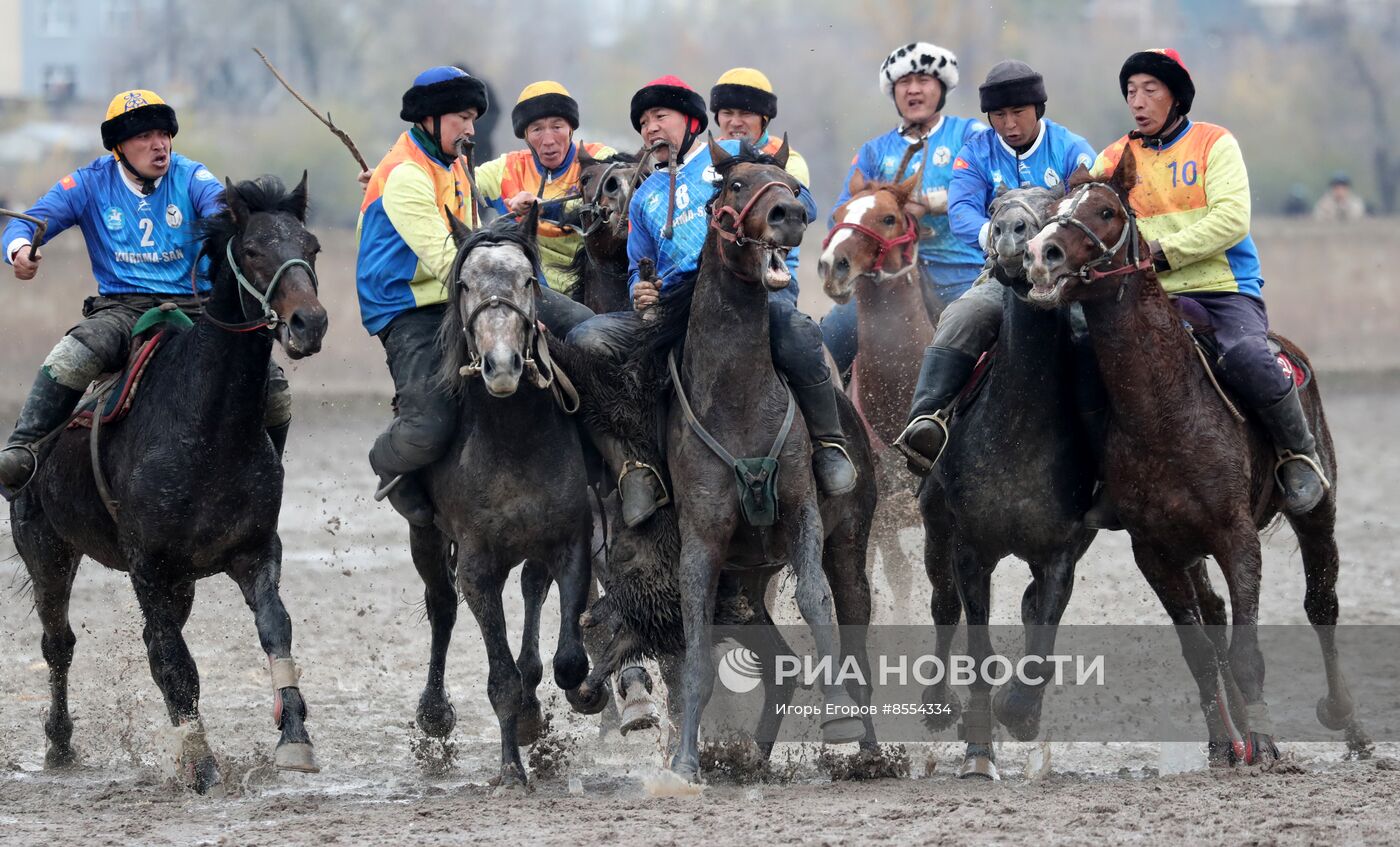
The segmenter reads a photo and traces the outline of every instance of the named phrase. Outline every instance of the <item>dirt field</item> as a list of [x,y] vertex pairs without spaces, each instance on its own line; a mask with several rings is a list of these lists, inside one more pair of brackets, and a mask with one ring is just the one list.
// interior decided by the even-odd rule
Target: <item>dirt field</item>
[[[370,344],[343,308],[326,353],[291,374],[298,399],[282,520],[286,556],[282,592],[293,619],[311,730],[324,771],[318,775],[279,774],[269,767],[274,740],[265,667],[250,615],[231,581],[217,577],[201,584],[187,636],[201,671],[203,715],[227,781],[217,796],[195,797],[170,783],[164,763],[172,738],[158,692],[148,673],[135,601],[123,576],[88,563],[78,576],[72,608],[78,642],[71,693],[81,768],[61,775],[42,771],[47,684],[39,633],[4,524],[1,528],[0,609],[0,793],[0,844],[381,844],[490,842],[635,844],[920,843],[937,840],[1036,845],[1127,841],[1151,843],[1375,843],[1400,841],[1392,798],[1400,788],[1400,746],[1382,743],[1371,761],[1343,761],[1343,744],[1282,744],[1290,765],[1267,774],[1249,770],[1162,775],[1157,744],[1054,744],[1050,776],[1034,780],[1022,774],[1033,747],[1007,742],[1000,750],[1003,783],[965,783],[954,779],[960,744],[911,745],[910,779],[830,783],[807,748],[781,747],[778,755],[803,761],[790,785],[709,786],[699,798],[663,799],[648,796],[642,782],[662,764],[656,734],[599,740],[595,721],[571,716],[551,686],[541,688],[564,745],[573,745],[561,776],[539,780],[532,795],[494,798],[486,782],[495,769],[497,727],[485,697],[485,659],[474,623],[464,608],[449,663],[449,683],[459,718],[448,753],[424,752],[411,725],[426,666],[427,633],[402,524],[386,506],[371,502],[366,449],[388,415],[387,397],[338,393],[322,375],[358,367],[344,379],[370,389],[388,384]],[[1346,623],[1400,623],[1400,534],[1390,497],[1400,492],[1400,458],[1392,438],[1400,423],[1400,381],[1358,377],[1323,381],[1342,466],[1340,539],[1344,563],[1339,589]],[[1081,565],[1066,623],[1122,623],[1166,621],[1131,562],[1124,536],[1100,538]],[[1266,543],[1263,622],[1303,623],[1303,582],[1292,537],[1284,529]],[[24,302],[4,323],[31,339],[25,351],[57,338],[61,321]],[[2,420],[10,421],[27,373],[43,356],[7,352]],[[1013,621],[1026,569],[1006,562],[997,575],[997,623]],[[894,620],[883,575],[877,573],[878,621]],[[544,626],[546,655],[558,623],[552,597]],[[58,286],[77,303],[80,286],[63,279]],[[917,532],[908,532],[904,544],[917,550]],[[521,610],[517,592],[507,609]]]

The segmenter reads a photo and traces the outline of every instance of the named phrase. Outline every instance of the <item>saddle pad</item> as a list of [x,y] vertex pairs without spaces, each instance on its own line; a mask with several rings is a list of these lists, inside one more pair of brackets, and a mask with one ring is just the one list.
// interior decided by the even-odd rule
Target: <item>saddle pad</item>
[[97,411],[99,398],[106,396],[101,406],[101,421],[104,426],[119,421],[127,415],[134,403],[136,394],[144,371],[158,348],[167,336],[167,330],[161,329],[134,349],[126,367],[116,378],[112,387],[103,394],[91,395],[83,401],[82,407],[69,424],[69,428],[91,428],[93,416]]

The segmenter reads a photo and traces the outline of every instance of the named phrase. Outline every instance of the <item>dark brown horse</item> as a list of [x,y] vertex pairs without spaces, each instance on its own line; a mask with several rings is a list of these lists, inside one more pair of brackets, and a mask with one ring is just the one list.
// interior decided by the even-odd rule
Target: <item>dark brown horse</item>
[[905,426],[924,350],[934,335],[934,324],[925,305],[917,256],[918,224],[903,208],[918,185],[918,175],[898,184],[869,182],[858,172],[851,177],[849,200],[832,214],[835,224],[826,239],[818,268],[827,295],[840,304],[856,298],[860,346],[847,390],[868,426],[877,459],[880,501],[872,528],[873,548],[880,551],[898,620],[907,619],[913,587],[914,562],[905,555],[899,543],[898,532],[921,523],[916,501],[917,479],[907,471],[901,455],[886,454]]
[[291,192],[273,177],[227,187],[226,210],[202,222],[202,257],[209,258],[212,290],[201,319],[165,343],[141,376],[140,398],[123,422],[102,432],[100,465],[115,505],[115,519],[104,504],[95,480],[87,430],[68,430],[54,440],[34,479],[10,504],[14,541],[30,576],[51,688],[46,767],[62,767],[75,762],[66,685],[76,639],[69,625],[69,600],[76,570],[83,555],[128,574],[144,619],[143,635],[153,678],[163,694],[169,718],[184,734],[180,763],[186,783],[202,793],[220,780],[218,765],[206,742],[199,710],[200,678],[182,632],[192,610],[196,580],[224,572],[237,583],[255,619],[257,633],[269,665],[274,720],[281,732],[274,761],[279,768],[313,772],[318,769],[305,725],[306,710],[291,649],[291,621],[279,595],[282,549],[277,529],[284,480],[281,460],[264,426],[267,371],[275,339],[293,359],[317,353],[328,324],[312,265],[320,248],[316,238],[305,229],[306,178]]
[[[1197,686],[1214,756],[1234,755],[1220,707],[1217,653],[1202,626],[1201,598],[1191,576],[1201,556],[1214,556],[1227,581],[1233,622],[1225,672],[1237,682],[1246,702],[1246,762],[1278,756],[1263,690],[1264,663],[1257,639],[1261,558],[1259,531],[1280,512],[1281,493],[1274,477],[1274,452],[1260,424],[1238,420],[1214,387],[1177,310],[1153,274],[1146,245],[1128,205],[1128,192],[1137,182],[1136,160],[1129,150],[1110,178],[1094,181],[1082,167],[1071,179],[1071,194],[1057,206],[1057,215],[1028,247],[1032,300],[1047,308],[1074,301],[1082,303],[1110,403],[1111,417],[1106,446],[1106,485],[1132,538],[1135,559],[1174,623]],[[1305,609],[1322,646],[1328,692],[1318,705],[1318,719],[1330,729],[1345,730],[1352,746],[1365,745],[1335,647],[1339,556],[1335,539],[1336,485],[1312,511],[1300,516],[1287,515],[1300,544],[1306,582]],[[1315,379],[1301,393],[1327,478],[1336,480],[1336,458]],[[1305,363],[1304,353],[1285,339],[1277,339],[1292,356]]]
[[620,153],[606,159],[594,159],[580,147],[579,154],[581,203],[578,210],[585,247],[578,251],[570,268],[579,287],[574,296],[597,315],[629,308],[627,240],[629,203],[633,192],[642,177],[639,171],[638,157]]

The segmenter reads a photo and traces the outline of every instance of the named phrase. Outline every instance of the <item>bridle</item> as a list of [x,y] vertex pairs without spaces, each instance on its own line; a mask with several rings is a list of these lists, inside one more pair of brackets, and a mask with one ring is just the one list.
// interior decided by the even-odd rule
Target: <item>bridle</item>
[[[837,232],[847,228],[872,240],[879,247],[870,269],[858,276],[870,279],[876,286],[908,275],[917,265],[918,222],[910,213],[903,212],[906,225],[905,232],[888,239],[876,231],[858,222],[842,221],[832,226],[821,246],[825,250]],[[898,247],[904,264],[895,271],[884,271],[885,259],[890,252]]]
[[[540,332],[537,317],[538,298],[536,291],[538,280],[533,278],[530,284],[531,296],[528,310],[509,297],[493,294],[480,301],[468,314],[462,323],[462,331],[469,361],[459,369],[459,375],[465,378],[481,376],[483,358],[475,341],[473,327],[478,317],[487,310],[501,308],[514,312],[527,322],[527,335],[524,347],[524,369],[532,384],[541,389],[548,389],[554,384],[555,370],[545,351],[537,361],[536,350],[547,350],[547,343]],[[465,245],[455,258],[450,272],[456,286],[464,292],[471,290],[460,273],[468,254],[478,246],[503,245],[510,242],[487,242],[474,245]],[[541,368],[540,359],[545,363]]]
[[[1114,191],[1098,183],[1089,183],[1078,188],[1071,198],[1071,204],[1066,212],[1047,219],[1044,225],[1061,224],[1076,227],[1088,236],[1099,251],[1099,255],[1082,266],[1077,273],[1067,275],[1090,283],[1102,279],[1150,269],[1152,265],[1151,256],[1140,256],[1140,239],[1135,213]],[[1074,216],[1079,206],[1087,196],[1089,190],[1096,187],[1103,187],[1110,192],[1126,220],[1118,240],[1109,247],[1093,230]],[[1098,270],[1109,263],[1126,245],[1127,249],[1127,265],[1111,270]]]
[[[578,232],[582,237],[587,238],[611,220],[614,210],[602,203],[602,197],[608,179],[617,168],[624,167],[634,167],[637,163],[616,160],[608,164],[599,177],[598,181],[589,198],[578,206],[581,219],[584,214],[592,217],[592,221]],[[635,185],[636,177],[635,173],[632,181]],[[625,209],[621,212],[625,217]]]
[[[282,321],[270,304],[279,283],[286,272],[293,267],[303,267],[309,276],[314,293],[319,295],[319,282],[315,270],[309,262],[300,258],[292,258],[283,262],[274,273],[265,291],[259,291],[245,276],[234,257],[233,244],[235,239],[231,237],[227,243],[225,252],[227,263],[241,289],[251,295],[263,309],[262,317],[249,320],[244,298],[241,293],[239,299],[240,309],[246,321],[240,323],[228,323],[215,318],[206,311],[204,317],[217,327],[232,332],[245,332],[263,329],[274,331]],[[197,268],[196,262],[196,269],[192,269],[192,285],[199,296],[194,278]]]
[[[784,181],[772,180],[760,186],[740,210],[736,212],[731,204],[714,209],[711,215],[711,226],[721,238],[741,248],[754,244],[773,250],[787,249],[783,246],[774,242],[746,237],[742,230],[743,222],[759,199],[770,189],[777,187],[789,190],[797,197],[800,193],[799,189]],[[735,229],[731,231],[724,227],[723,219],[726,215],[732,217]]]

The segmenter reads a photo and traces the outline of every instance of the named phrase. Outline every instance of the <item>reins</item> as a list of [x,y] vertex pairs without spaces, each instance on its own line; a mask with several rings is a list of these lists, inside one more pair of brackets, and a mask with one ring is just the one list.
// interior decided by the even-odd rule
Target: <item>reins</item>
[[[245,321],[240,323],[229,323],[216,318],[206,310],[203,317],[215,326],[226,331],[237,333],[248,332],[264,329],[275,330],[282,320],[270,304],[279,283],[286,272],[293,267],[303,267],[309,276],[314,292],[319,294],[319,281],[313,266],[304,259],[294,258],[284,261],[274,274],[265,291],[260,291],[248,281],[232,254],[234,237],[230,237],[226,245],[225,255],[228,265],[240,287],[239,305]],[[242,292],[248,292],[264,310],[260,318],[249,319]],[[197,286],[197,262],[191,269],[191,287],[196,298],[200,296]]]

